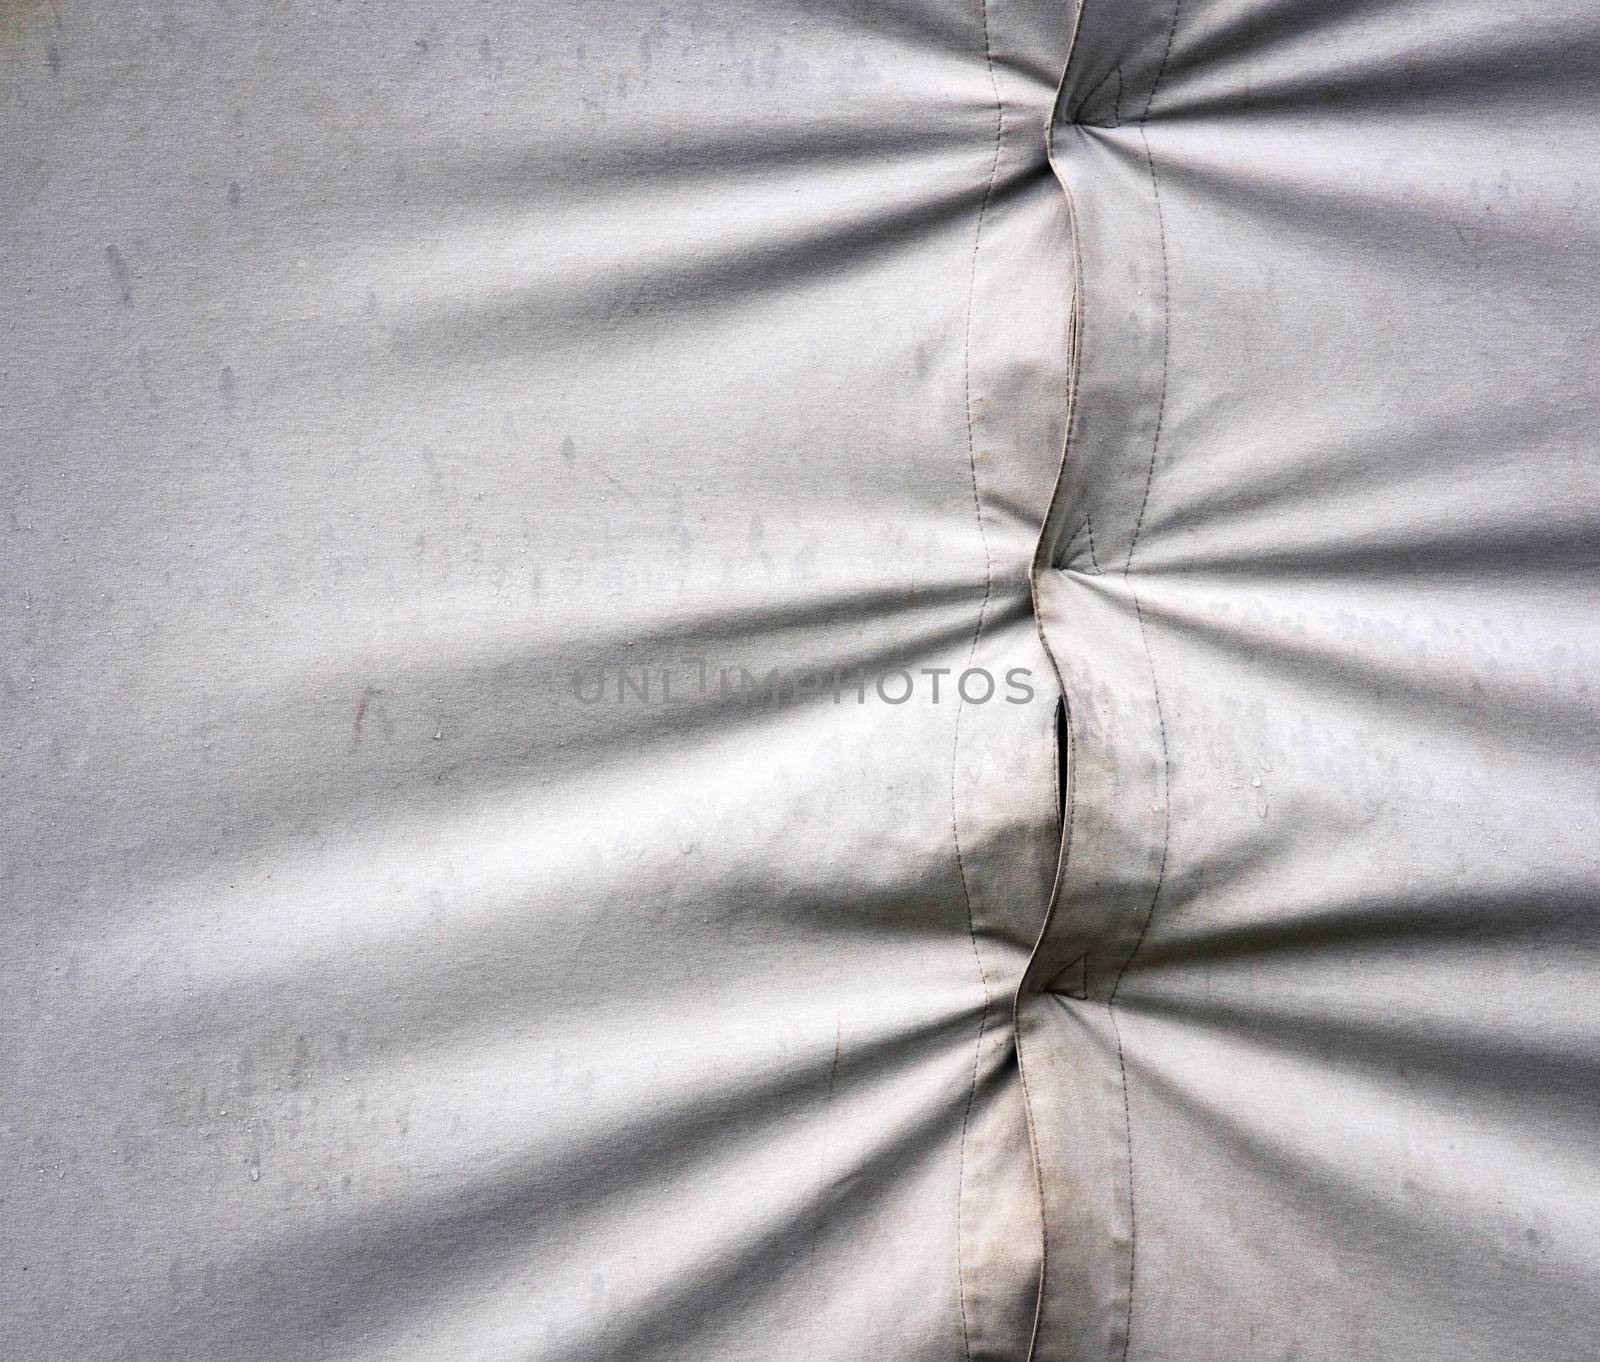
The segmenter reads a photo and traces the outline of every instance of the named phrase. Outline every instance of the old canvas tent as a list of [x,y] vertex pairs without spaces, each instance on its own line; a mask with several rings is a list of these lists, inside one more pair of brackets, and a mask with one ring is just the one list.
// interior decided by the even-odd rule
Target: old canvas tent
[[1313,1362],[1593,1358],[1600,1319],[1600,952],[1596,665],[1600,10],[1589,0],[1088,0],[435,0],[6,0],[0,7],[0,461],[4,470],[4,1160],[0,1164],[0,1352],[20,1361],[794,1359],[798,1362]]

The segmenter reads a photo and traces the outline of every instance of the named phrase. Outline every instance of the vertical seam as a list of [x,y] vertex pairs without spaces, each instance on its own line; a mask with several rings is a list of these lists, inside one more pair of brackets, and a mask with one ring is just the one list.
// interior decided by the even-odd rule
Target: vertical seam
[[[1072,267],[1068,341],[1070,356],[1062,448],[1056,481],[1030,566],[1029,579],[1036,628],[1042,649],[1056,676],[1060,697],[1068,716],[1068,750],[1065,776],[1066,796],[1056,876],[1029,964],[1012,1000],[1012,1013],[1031,1158],[1034,1166],[1040,1233],[1040,1266],[1033,1324],[1025,1359],[1032,1362],[1038,1354],[1050,1268],[1050,1231],[1044,1179],[1020,1017],[1026,974],[1032,970],[1054,921],[1059,902],[1059,893],[1071,861],[1076,809],[1076,762],[1072,754],[1071,702],[1062,668],[1045,629],[1039,605],[1039,576],[1050,557],[1050,521],[1062,505],[1061,494],[1077,416],[1084,313],[1086,309],[1077,209],[1071,191],[1054,160],[1055,113],[1047,129],[1047,152],[1065,201]],[[1070,49],[1057,96],[1057,106],[1063,98],[1071,61]],[[1077,29],[1073,29],[1072,50],[1076,49]]]
[[[1137,1263],[1137,1228],[1131,1107],[1122,1034],[1115,1013],[1116,999],[1125,976],[1146,937],[1161,894],[1169,858],[1171,822],[1171,762],[1158,679],[1137,588],[1129,585],[1152,685],[1163,761],[1162,848],[1158,872],[1148,909],[1131,948],[1120,967],[1107,998],[1107,1011],[1117,1048],[1123,1111],[1128,1189],[1129,1240],[1126,1307],[1120,1360],[1127,1362],[1131,1347]],[[1123,572],[1125,582],[1133,562],[1149,500],[1165,417],[1170,361],[1170,271],[1166,231],[1157,166],[1149,143],[1146,125],[1169,60],[1183,0],[1175,0],[1165,45],[1138,127],[1151,179],[1153,204],[1156,212],[1162,269],[1162,376],[1149,463],[1143,492]]]
[[[1062,441],[1057,473],[1029,567],[1029,587],[1040,646],[1055,673],[1062,703],[1068,714],[1068,744],[1065,805],[1056,876],[1027,971],[1031,971],[1048,934],[1059,902],[1059,891],[1070,862],[1076,809],[1076,763],[1072,753],[1071,703],[1060,661],[1055,656],[1039,608],[1039,576],[1052,554],[1050,535],[1052,521],[1063,506],[1062,492],[1077,416],[1085,302],[1078,216],[1072,192],[1057,162],[1055,146],[1058,118],[1063,109],[1082,24],[1082,2],[1074,7],[1067,53],[1045,133],[1047,161],[1055,175],[1065,203],[1071,264],[1071,301],[1068,320],[1069,366]],[[1038,1358],[1050,1272],[1050,1225],[1034,1100],[1030,1087],[1021,1014],[1027,970],[1011,998],[1012,1020],[1039,1220],[1039,1269],[1033,1322],[1025,1356],[1026,1362]]]
[[1098,559],[1092,525],[1092,515],[1086,512],[1085,523],[1087,531],[1091,563],[1095,573],[1100,576],[1102,572]]
[[[990,30],[988,0],[980,0],[986,69],[995,106],[994,143],[989,171],[974,230],[963,346],[966,433],[973,501],[980,543],[984,554],[984,592],[969,650],[968,668],[974,660],[993,589],[993,568],[980,497],[973,415],[971,348],[977,284],[978,258],[984,222],[997,181],[1004,124],[1004,112],[995,71]],[[958,829],[957,783],[963,697],[958,694],[952,746],[950,786],[951,830],[966,911],[968,933],[983,992],[983,1008],[974,1045],[971,1084],[963,1113],[956,1193],[956,1258],[958,1295],[964,1359],[971,1362],[971,1335],[967,1308],[962,1242],[966,1155],[971,1118],[976,1099],[984,1041],[993,999],[977,938],[972,897]]]
[[1123,570],[1125,575],[1131,567],[1148,504],[1164,421],[1170,354],[1170,277],[1166,234],[1156,166],[1147,136],[1146,126],[1154,99],[1167,66],[1183,0],[1174,0],[1172,19],[1162,57],[1138,125],[1139,132],[1151,178],[1161,253],[1162,275],[1163,346],[1161,383],[1151,452],[1144,488],[1128,553]]
[[1136,1263],[1135,1249],[1137,1237],[1134,1190],[1134,1163],[1132,1153],[1131,1117],[1125,1059],[1120,1028],[1112,1001],[1108,1000],[1107,1016],[1111,1024],[1117,1051],[1122,1100],[1127,1171],[1130,1242],[1128,1265],[1128,1286],[1122,1345],[1120,1356],[1123,1362],[1128,1358],[1130,1349]]
[[1162,816],[1162,848],[1157,877],[1150,904],[1133,945],[1121,965],[1107,998],[1107,1015],[1112,1027],[1117,1050],[1124,1123],[1129,1225],[1128,1280],[1121,1362],[1127,1362],[1131,1345],[1137,1253],[1137,1227],[1131,1107],[1122,1034],[1116,1018],[1116,1001],[1124,976],[1143,943],[1154,915],[1165,880],[1170,844],[1171,765],[1159,686],[1137,590],[1130,588],[1152,685],[1152,690],[1158,721],[1163,767]]

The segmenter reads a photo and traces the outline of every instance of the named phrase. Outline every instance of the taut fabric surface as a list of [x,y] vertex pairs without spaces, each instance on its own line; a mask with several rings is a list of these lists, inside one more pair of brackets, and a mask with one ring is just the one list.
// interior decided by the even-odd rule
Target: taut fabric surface
[[1600,729],[1598,725],[1600,11],[1590,3],[1387,0],[677,0],[225,5],[0,2],[0,463],[3,476],[0,1353],[26,1360],[869,1362],[1582,1362],[1600,1335]]

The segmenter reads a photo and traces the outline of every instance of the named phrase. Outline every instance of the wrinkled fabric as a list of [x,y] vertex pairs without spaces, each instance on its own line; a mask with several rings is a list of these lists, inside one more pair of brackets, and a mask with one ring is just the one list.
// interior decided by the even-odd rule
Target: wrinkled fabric
[[1595,570],[1600,521],[1596,184],[1600,182],[1600,14],[1589,4],[1260,3],[1254,0],[1120,6],[1085,0],[1054,124],[1053,157],[1071,201],[1078,268],[1073,428],[1038,567],[1040,616],[1072,710],[1071,811],[1057,896],[1018,1018],[1041,1155],[1049,1244],[1040,1359],[1586,1358],[1600,1336],[1596,1172],[1600,1053]]
[[[15,1358],[437,1359],[1015,1357],[1029,1345],[1042,1242],[1008,1007],[1043,912],[1057,849],[1053,681],[1030,614],[1027,568],[1064,434],[1070,252],[1044,139],[1069,31],[1057,4],[966,5],[478,3],[168,8],[76,1],[5,9],[2,378],[8,450],[5,1311]],[[911,701],[747,701],[718,682],[785,669],[961,668],[1032,671],[1032,704]]]
[[0,4],[4,763],[0,1304],[8,1355],[26,1359],[905,1359],[922,1362],[1589,1358],[1600,1329],[1597,1148],[1596,422],[1600,15],[1591,5],[1351,0],[816,0],[212,6]]

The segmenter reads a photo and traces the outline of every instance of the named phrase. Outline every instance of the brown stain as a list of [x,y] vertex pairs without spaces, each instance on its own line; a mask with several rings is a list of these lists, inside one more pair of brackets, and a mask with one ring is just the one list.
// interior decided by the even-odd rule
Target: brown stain
[[363,740],[365,728],[370,719],[377,722],[382,740],[386,744],[392,742],[394,730],[392,719],[379,698],[387,693],[383,687],[369,686],[364,689],[357,706],[352,727],[353,746],[359,747]]
[[362,739],[364,722],[370,702],[379,693],[377,689],[369,686],[364,690],[355,713],[353,728],[353,735],[355,743],[359,745]]

